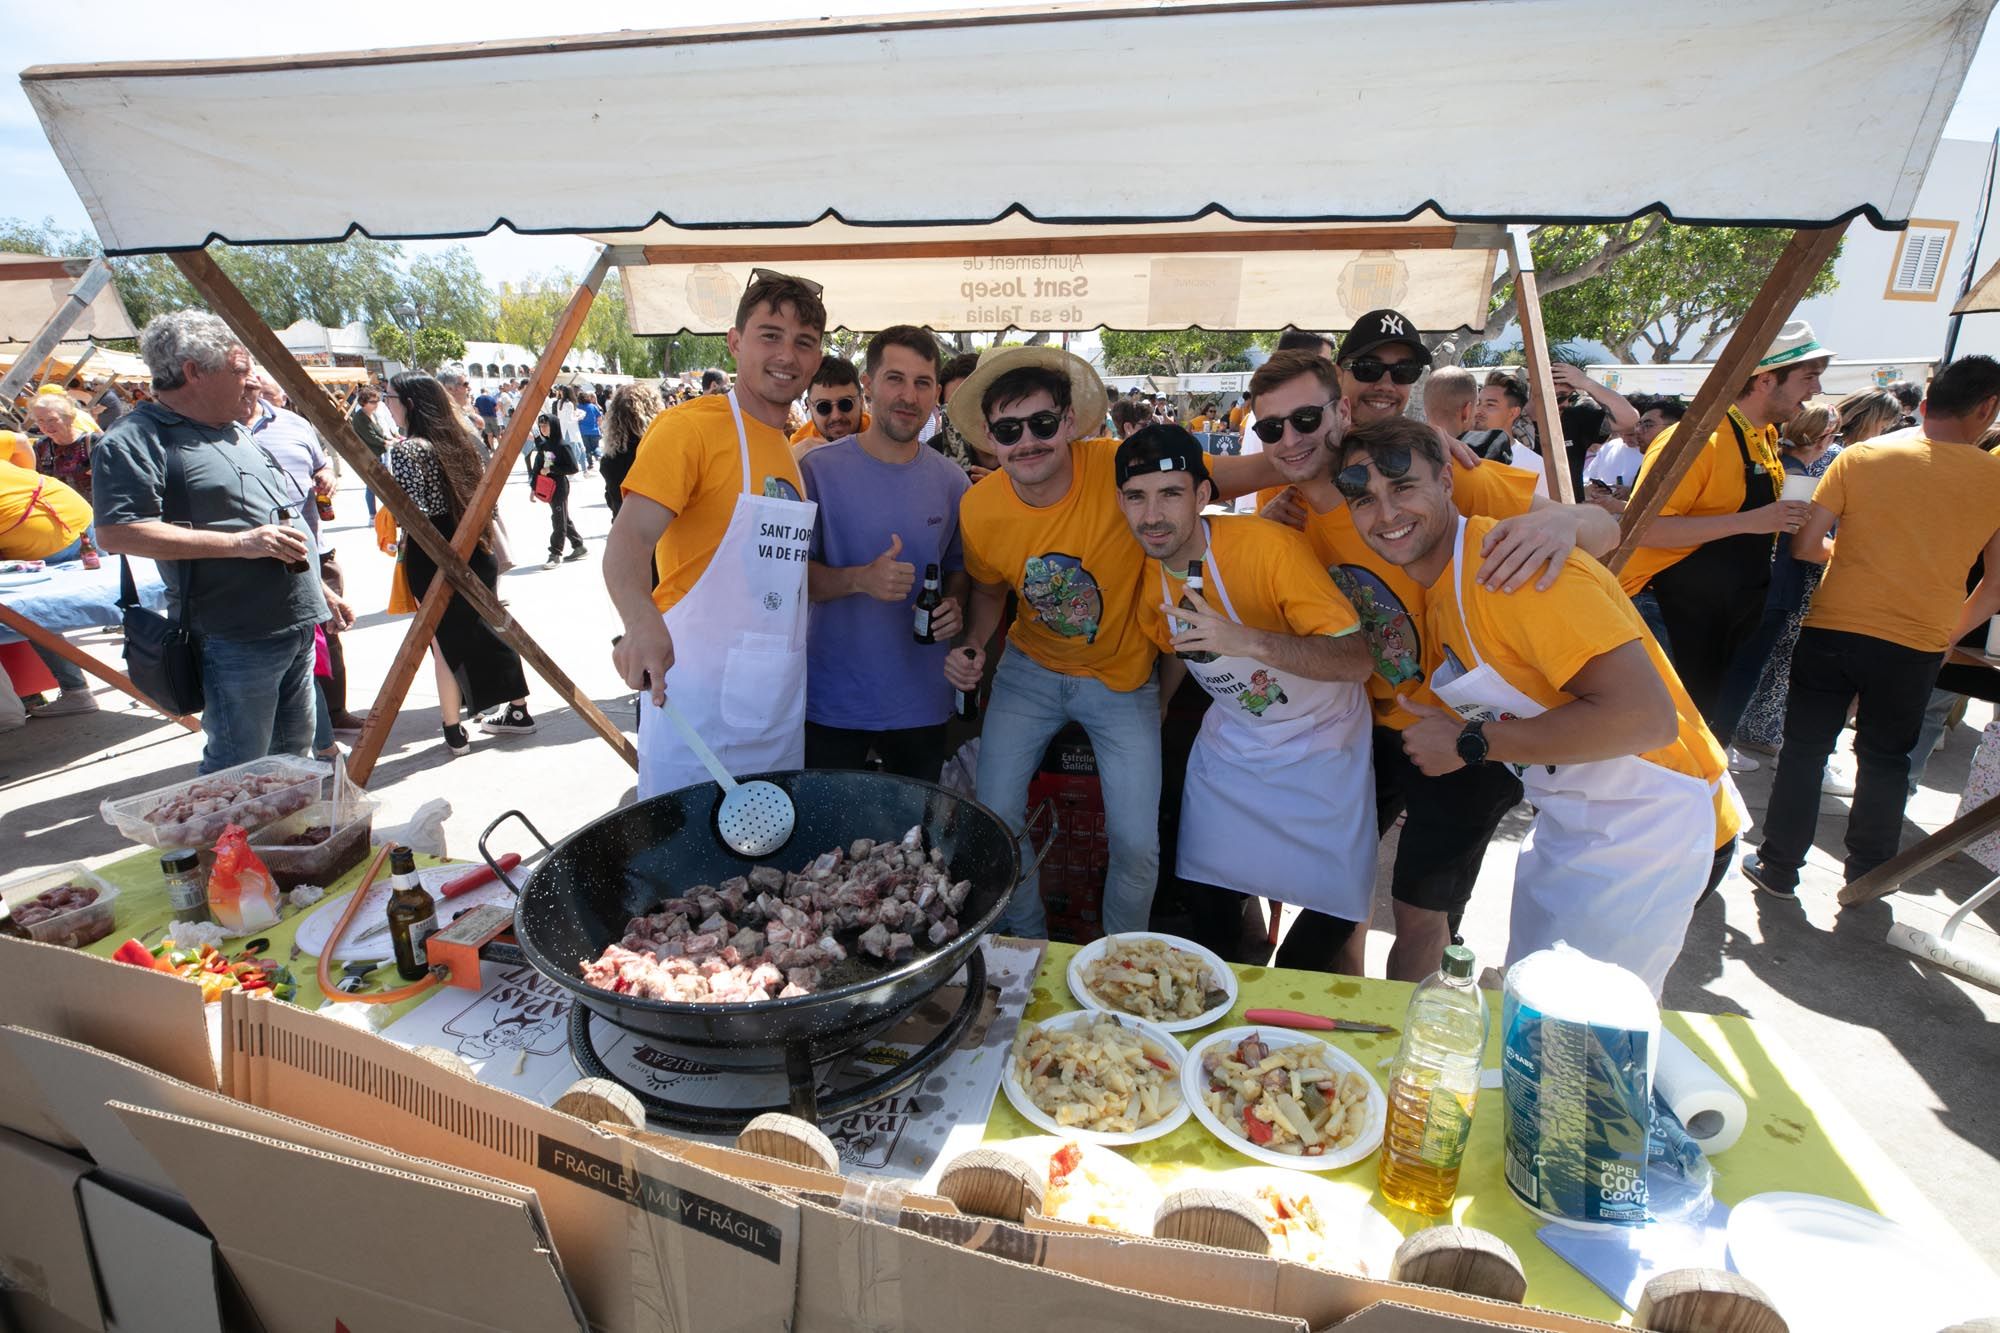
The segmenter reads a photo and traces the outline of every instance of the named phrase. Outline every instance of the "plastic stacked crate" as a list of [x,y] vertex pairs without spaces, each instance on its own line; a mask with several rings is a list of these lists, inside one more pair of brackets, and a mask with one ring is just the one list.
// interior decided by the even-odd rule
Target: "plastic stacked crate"
[[1084,944],[1102,935],[1101,908],[1108,861],[1108,841],[1096,762],[1088,740],[1080,728],[1071,727],[1058,734],[1046,753],[1040,770],[1030,784],[1029,810],[1036,810],[1045,799],[1052,803],[1057,832],[1041,868],[1040,882],[1051,939]]

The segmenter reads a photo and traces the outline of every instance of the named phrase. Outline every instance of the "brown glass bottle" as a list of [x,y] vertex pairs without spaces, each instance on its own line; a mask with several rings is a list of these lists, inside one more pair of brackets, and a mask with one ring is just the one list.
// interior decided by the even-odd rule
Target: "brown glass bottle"
[[406,981],[419,981],[429,971],[424,942],[438,928],[435,901],[419,880],[413,854],[408,847],[399,845],[391,850],[392,891],[387,910],[389,932],[399,975]]
[[[1196,610],[1188,594],[1202,595],[1204,591],[1204,575],[1203,562],[1198,560],[1190,562],[1185,583],[1186,591],[1178,603],[1181,609],[1192,611]],[[1193,651],[1177,651],[1176,656],[1183,660],[1204,664],[1218,660],[1215,652],[1197,650]],[[1176,632],[1183,632],[1189,627],[1186,623],[1176,621],[1174,627]]]
[[941,602],[940,569],[936,563],[926,564],[922,590],[915,604],[913,633],[916,644],[929,645],[936,642],[932,627],[934,614]]

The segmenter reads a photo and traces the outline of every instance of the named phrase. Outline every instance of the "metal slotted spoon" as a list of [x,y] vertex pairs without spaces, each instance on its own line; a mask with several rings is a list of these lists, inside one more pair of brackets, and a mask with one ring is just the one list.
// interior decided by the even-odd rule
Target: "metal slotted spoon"
[[690,724],[682,717],[670,695],[661,706],[661,711],[671,721],[724,793],[718,812],[718,831],[724,843],[739,855],[754,858],[765,856],[782,846],[792,834],[796,820],[796,805],[785,791],[769,781],[757,780],[739,784]]

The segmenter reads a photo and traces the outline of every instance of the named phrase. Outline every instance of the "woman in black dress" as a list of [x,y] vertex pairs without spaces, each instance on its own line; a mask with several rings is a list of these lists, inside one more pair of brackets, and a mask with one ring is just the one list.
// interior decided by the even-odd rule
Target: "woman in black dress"
[[[390,472],[441,535],[451,538],[483,476],[479,449],[438,380],[418,372],[394,376],[384,397],[403,437],[391,447]],[[476,715],[505,704],[506,708],[482,723],[488,732],[519,735],[535,731],[536,725],[526,706],[527,687],[520,657],[496,635],[463,597],[449,600],[437,628],[433,651],[445,743],[454,756],[469,750],[469,739],[460,719],[461,707]],[[421,599],[438,570],[421,546],[407,542],[402,559],[412,596]],[[490,590],[498,578],[489,523],[467,563]]]

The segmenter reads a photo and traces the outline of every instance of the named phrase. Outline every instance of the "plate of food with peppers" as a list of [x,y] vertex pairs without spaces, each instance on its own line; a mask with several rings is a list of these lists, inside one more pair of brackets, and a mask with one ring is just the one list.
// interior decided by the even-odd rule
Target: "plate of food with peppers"
[[1121,1015],[1089,1010],[1060,1014],[1039,1023],[1024,1023],[1018,1032],[1002,1084],[1006,1096],[1023,1117],[1046,1132],[1100,1145],[1121,1146],[1159,1138],[1181,1125],[1190,1113],[1179,1086],[1183,1051],[1173,1035],[1152,1024]]
[[170,936],[152,947],[137,939],[128,939],[112,954],[113,960],[173,975],[201,985],[204,1003],[216,1003],[225,992],[237,990],[250,994],[267,994],[284,1001],[296,1001],[297,984],[288,968],[248,948],[232,956],[206,943],[196,948],[180,948]]
[[1387,1099],[1381,1087],[1352,1056],[1310,1034],[1286,1029],[1239,1027],[1212,1033],[1189,1049],[1182,1067],[1182,1091],[1196,1119],[1225,1145],[1262,1163],[1306,1170],[1331,1170],[1363,1160],[1379,1146],[1387,1120]]

